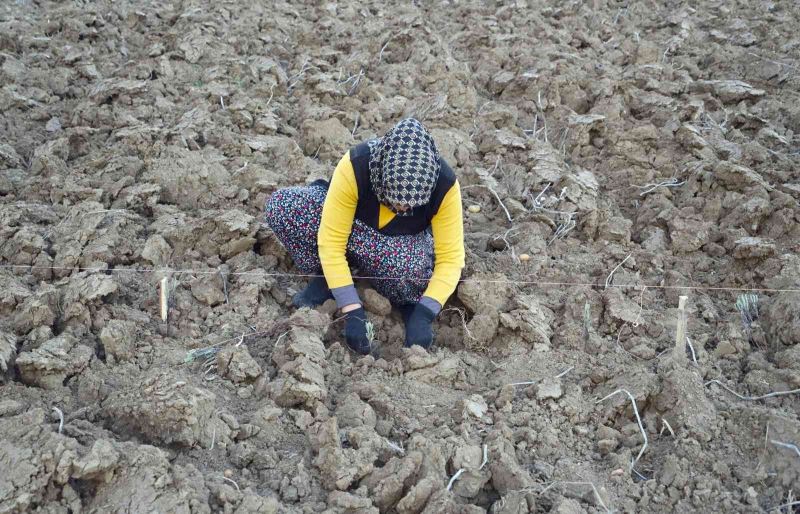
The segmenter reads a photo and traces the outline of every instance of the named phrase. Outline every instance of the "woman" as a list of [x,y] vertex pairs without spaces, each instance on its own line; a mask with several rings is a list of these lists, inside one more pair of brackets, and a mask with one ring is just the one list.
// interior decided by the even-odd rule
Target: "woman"
[[406,325],[405,346],[419,345],[427,349],[433,342],[432,321],[455,289],[464,265],[463,226],[460,190],[455,174],[439,154],[431,135],[419,121],[409,118],[401,121],[381,138],[362,143],[349,150],[337,165],[330,183],[320,180],[307,187],[293,187],[277,190],[266,204],[266,220],[303,274],[325,274],[315,279],[292,300],[295,306],[317,306],[332,296],[345,316],[345,340],[354,351],[367,355],[371,350],[367,330],[367,317],[353,283],[350,266],[372,279],[375,289],[401,309]]

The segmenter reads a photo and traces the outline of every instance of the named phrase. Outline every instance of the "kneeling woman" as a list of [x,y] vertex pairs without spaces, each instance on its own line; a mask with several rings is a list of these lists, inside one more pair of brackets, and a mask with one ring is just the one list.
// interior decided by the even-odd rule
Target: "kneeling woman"
[[266,220],[303,274],[325,274],[314,280],[292,300],[295,306],[317,306],[333,296],[345,317],[345,340],[352,349],[362,354],[371,352],[366,327],[367,318],[352,280],[350,265],[371,279],[376,290],[402,311],[406,326],[405,346],[418,345],[427,348],[433,343],[432,321],[455,289],[464,265],[463,225],[460,190],[455,174],[439,154],[431,135],[419,121],[410,118],[401,121],[381,138],[362,143],[349,150],[337,165],[330,182],[318,181],[309,186],[280,189],[271,196],[266,205]]

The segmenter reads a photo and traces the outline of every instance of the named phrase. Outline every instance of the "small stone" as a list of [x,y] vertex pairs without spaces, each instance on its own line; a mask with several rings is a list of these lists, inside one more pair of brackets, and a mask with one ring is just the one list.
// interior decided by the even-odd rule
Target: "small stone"
[[621,435],[628,438],[632,437],[641,437],[641,432],[638,423],[629,423],[622,427],[621,431]]
[[759,259],[769,257],[776,253],[776,247],[774,243],[766,241],[757,237],[745,237],[735,241],[733,253],[735,259]]
[[360,399],[357,394],[351,393],[344,398],[335,411],[337,417],[338,423],[341,428],[347,428],[365,426],[372,428],[376,427],[377,416],[372,407]]
[[488,407],[485,401],[480,395],[474,395],[466,402],[465,407],[468,412],[475,417],[479,419],[483,417],[487,413]]
[[295,416],[295,425],[301,430],[305,430],[314,422],[314,418],[309,412],[296,410],[291,413]]
[[231,430],[237,430],[241,427],[238,422],[234,416],[228,413],[220,413],[220,419],[226,423]]
[[268,388],[269,384],[269,377],[262,373],[255,381],[253,384],[254,389],[254,393],[258,399],[262,399],[268,396],[269,392]]
[[370,355],[361,358],[356,361],[355,366],[359,367],[363,367],[367,368],[373,365],[375,361],[374,357]]
[[147,443],[191,447],[196,446],[209,447],[213,436],[213,427],[221,428],[226,425],[215,421],[216,396],[209,391],[190,384],[175,369],[148,374],[119,388],[115,388],[103,405],[101,416],[108,421],[111,430],[134,434]]
[[[427,351],[420,347],[415,345],[410,348],[402,348],[402,361],[401,366],[407,371],[405,372],[431,367],[437,364],[440,360],[434,355],[429,354]],[[400,361],[394,361],[396,365]]]
[[618,444],[617,440],[609,439],[604,439],[597,442],[597,446],[598,450],[602,455],[606,455],[610,453],[615,450]]
[[487,415],[489,408],[484,398],[480,395],[476,394],[457,402],[452,412],[453,418],[460,421],[466,421],[467,418],[472,417],[487,423],[492,420]]
[[47,123],[45,127],[46,131],[49,132],[56,132],[62,129],[62,126],[60,120],[56,117],[52,117]]
[[587,512],[581,505],[577,500],[570,498],[564,498],[550,511],[556,514],[582,514]]
[[229,478],[231,478],[232,477],[234,473],[232,469],[229,468],[224,470],[224,477]]
[[72,463],[70,476],[75,479],[92,480],[96,480],[100,482],[110,482],[120,457],[119,453],[110,441],[104,439],[100,439],[95,441],[89,453],[80,458]]
[[122,320],[109,320],[101,331],[100,338],[107,356],[113,361],[119,361],[132,360],[135,356],[135,341],[136,325],[134,322]]
[[538,387],[536,393],[537,399],[541,400],[550,399],[559,399],[563,394],[561,383],[558,381],[550,379],[545,379]]
[[613,428],[606,426],[600,426],[596,432],[596,437],[599,439],[611,439],[618,440],[621,436],[620,432]]
[[217,354],[217,364],[220,376],[224,377],[236,383],[248,383],[252,382],[262,374],[262,370],[260,366],[250,354],[247,347],[243,345],[226,347]]
[[251,424],[246,423],[241,425],[238,433],[236,436],[236,440],[239,441],[248,439],[256,435],[261,431],[261,427]]
[[482,208],[478,205],[474,204],[468,207],[468,211],[471,213],[479,213],[481,209]]
[[339,149],[352,146],[355,142],[350,130],[343,125],[337,118],[330,118],[323,120],[315,120],[309,119],[305,120],[302,126],[302,135],[303,149],[308,156],[314,155],[322,159],[336,158],[339,153]]
[[16,358],[16,365],[19,369],[22,381],[29,385],[33,385],[46,389],[58,389],[63,386],[64,380],[81,372],[88,366],[94,356],[93,350],[82,344],[74,337],[66,333],[47,341],[37,348],[29,352],[23,352]]
[[154,234],[149,237],[145,243],[140,256],[145,260],[156,266],[167,264],[168,261],[171,255],[172,249],[167,241],[159,234]]
[[191,287],[192,296],[200,302],[212,307],[225,301],[225,296],[219,276],[211,275],[199,278],[192,282]]
[[602,240],[625,242],[629,241],[631,236],[630,232],[633,222],[625,218],[617,216],[611,218],[602,224],[599,229],[598,238]]
[[528,254],[523,253],[518,256],[519,261],[522,262],[526,262],[530,260],[530,255]]
[[330,299],[325,301],[322,305],[317,308],[317,310],[325,315],[330,316],[334,315],[338,309],[335,299]]
[[654,358],[656,354],[654,349],[651,348],[645,344],[639,344],[630,350],[631,354],[641,359],[648,360]]
[[0,377],[8,371],[13,365],[13,359],[16,355],[17,351],[17,340],[16,336],[10,333],[0,331]]
[[704,92],[710,92],[716,95],[724,103],[733,103],[748,99],[753,99],[766,95],[765,91],[754,87],[747,83],[737,80],[701,80],[692,85],[694,89]]
[[513,385],[507,384],[501,388],[495,400],[495,405],[499,410],[512,402],[515,394],[515,390]]
[[718,357],[724,357],[730,355],[736,354],[737,350],[733,344],[729,341],[721,341],[718,345],[713,354]]
[[18,414],[25,410],[25,405],[17,401],[13,400],[4,400],[0,402],[0,417],[17,415]]
[[589,436],[590,432],[590,431],[588,427],[579,425],[574,427],[573,428],[573,432],[577,435],[581,437]]
[[392,307],[390,301],[378,293],[373,289],[365,289],[363,296],[363,303],[366,310],[380,316],[387,316],[391,313]]

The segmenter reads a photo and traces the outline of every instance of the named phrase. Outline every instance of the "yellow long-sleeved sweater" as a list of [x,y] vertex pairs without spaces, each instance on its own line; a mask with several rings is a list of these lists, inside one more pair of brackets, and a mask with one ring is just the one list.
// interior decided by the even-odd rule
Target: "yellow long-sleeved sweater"
[[[341,159],[334,171],[323,208],[318,238],[319,257],[328,286],[333,292],[340,307],[358,301],[349,267],[345,255],[347,242],[350,235],[358,201],[358,189],[353,166],[348,152]],[[431,223],[435,257],[433,273],[423,297],[423,302],[428,298],[434,300],[440,309],[456,288],[464,263],[464,244],[461,194],[457,180],[446,194],[437,213],[433,217]],[[379,219],[379,228],[386,226],[396,215],[387,207],[380,204]]]

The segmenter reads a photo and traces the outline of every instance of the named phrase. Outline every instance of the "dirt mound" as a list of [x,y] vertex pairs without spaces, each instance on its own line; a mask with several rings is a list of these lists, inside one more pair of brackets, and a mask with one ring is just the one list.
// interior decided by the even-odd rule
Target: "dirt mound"
[[[800,119],[797,18],[790,5],[779,2],[621,3],[612,1],[418,4],[205,2],[17,2],[0,6],[0,445],[0,511],[437,513],[792,511],[800,472]],[[328,177],[349,145],[381,134],[402,116],[416,116],[428,126],[463,187],[467,255],[464,280],[436,323],[437,343],[432,352],[402,348],[403,322],[365,280],[357,285],[375,327],[376,355],[358,358],[343,347],[333,304],[293,312],[289,299],[304,283],[275,237],[261,222],[264,202],[275,189]],[[675,348],[679,296],[686,296],[687,338]],[[168,320],[162,320],[161,279],[169,292]]]

